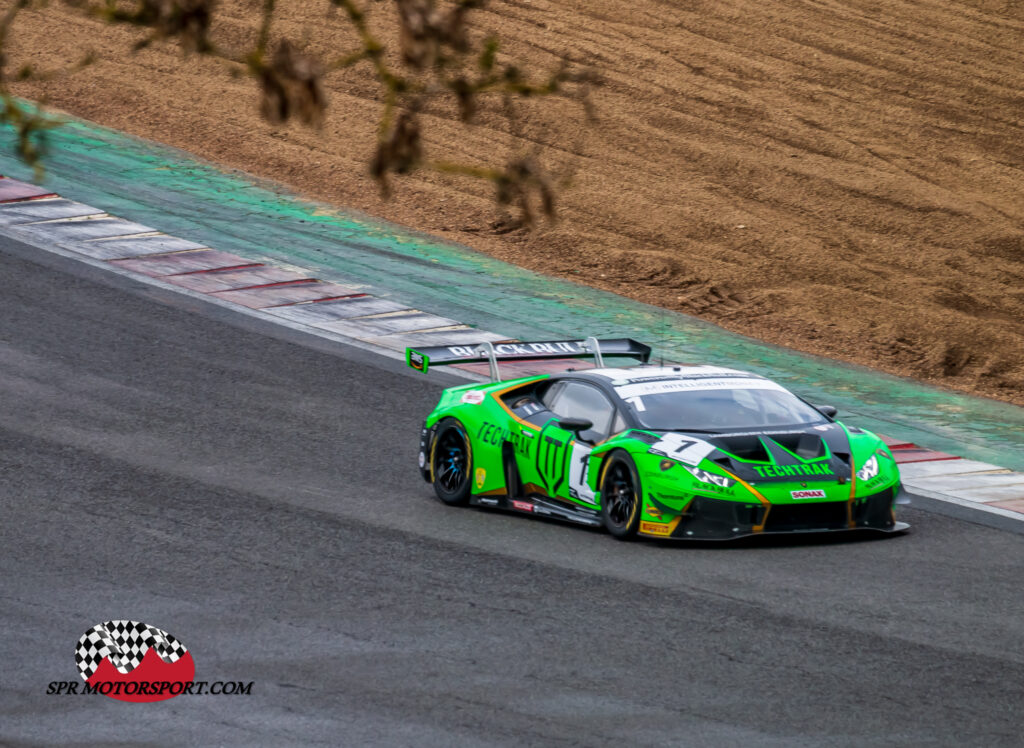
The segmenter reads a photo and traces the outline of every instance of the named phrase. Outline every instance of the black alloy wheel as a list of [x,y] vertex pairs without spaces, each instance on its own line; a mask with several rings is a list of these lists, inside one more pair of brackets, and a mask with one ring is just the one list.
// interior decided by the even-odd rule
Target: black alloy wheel
[[642,494],[639,478],[633,461],[627,453],[617,449],[608,457],[604,468],[601,489],[602,518],[605,528],[617,539],[626,540],[636,535],[640,521],[641,498]]
[[472,455],[466,431],[456,419],[446,419],[438,428],[431,454],[431,469],[435,494],[445,504],[458,506],[468,504],[471,487]]

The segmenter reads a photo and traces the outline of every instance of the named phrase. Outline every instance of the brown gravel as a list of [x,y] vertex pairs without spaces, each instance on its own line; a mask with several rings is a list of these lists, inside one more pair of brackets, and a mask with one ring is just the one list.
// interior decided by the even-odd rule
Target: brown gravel
[[[447,111],[433,111],[425,128],[431,156],[481,164],[536,143],[548,165],[576,170],[574,184],[561,197],[559,224],[530,233],[497,227],[489,186],[469,180],[424,173],[399,184],[392,200],[384,203],[366,172],[380,103],[367,71],[334,74],[326,81],[331,106],[324,132],[270,127],[258,119],[254,84],[217,60],[186,60],[169,44],[131,54],[138,30],[106,27],[56,5],[18,17],[11,56],[16,66],[30,56],[43,69],[69,63],[91,45],[104,59],[88,70],[42,83],[22,83],[16,91],[87,119],[179,147],[211,160],[283,182],[308,195],[352,207],[466,244],[500,258],[693,314],[768,341],[1016,402],[1024,402],[1024,9],[1010,0],[496,0],[476,20],[480,31],[496,30],[506,41],[505,50],[541,71],[563,58],[598,69],[608,82],[596,95],[599,124],[585,130],[577,108],[563,102],[526,113],[524,139],[513,140],[498,117],[486,114],[467,130]],[[322,0],[283,0],[275,30],[333,58],[349,49],[347,37],[326,19]],[[225,0],[214,39],[241,50],[255,35],[259,0]],[[380,22],[391,10],[383,3],[374,9]]]

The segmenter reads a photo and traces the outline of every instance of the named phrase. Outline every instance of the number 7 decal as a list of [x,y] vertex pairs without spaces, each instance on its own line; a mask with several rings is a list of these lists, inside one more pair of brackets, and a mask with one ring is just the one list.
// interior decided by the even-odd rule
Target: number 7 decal
[[715,446],[702,440],[673,433],[669,433],[651,447],[649,451],[655,454],[661,454],[691,466],[698,466],[701,461],[715,450]]

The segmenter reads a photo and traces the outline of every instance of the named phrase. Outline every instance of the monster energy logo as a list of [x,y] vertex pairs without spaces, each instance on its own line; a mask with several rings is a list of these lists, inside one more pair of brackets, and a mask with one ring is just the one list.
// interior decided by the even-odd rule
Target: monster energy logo
[[548,433],[550,427],[545,427],[539,441],[536,458],[537,469],[550,495],[555,496],[566,475],[565,460],[568,443],[568,439],[557,439],[558,432]]
[[778,466],[752,466],[759,476],[764,477],[812,476],[833,476],[833,471],[829,465],[818,463],[810,464],[788,465]]

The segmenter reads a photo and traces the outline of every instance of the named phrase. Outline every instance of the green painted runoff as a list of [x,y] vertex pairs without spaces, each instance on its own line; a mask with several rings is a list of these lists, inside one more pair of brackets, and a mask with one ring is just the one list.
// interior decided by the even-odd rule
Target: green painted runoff
[[[813,402],[836,405],[844,422],[935,449],[1024,471],[1024,409],[765,344],[697,319],[505,264],[475,251],[374,218],[297,197],[283,187],[201,161],[184,152],[80,121],[71,120],[50,134],[44,185],[60,194],[154,228],[216,248],[306,268],[325,279],[367,285],[369,291],[485,329],[522,339],[578,338],[589,335],[634,337],[651,344],[666,360],[705,362],[751,370],[779,381]],[[30,182],[33,171],[15,158],[13,131],[4,127],[0,131],[0,172]]]

